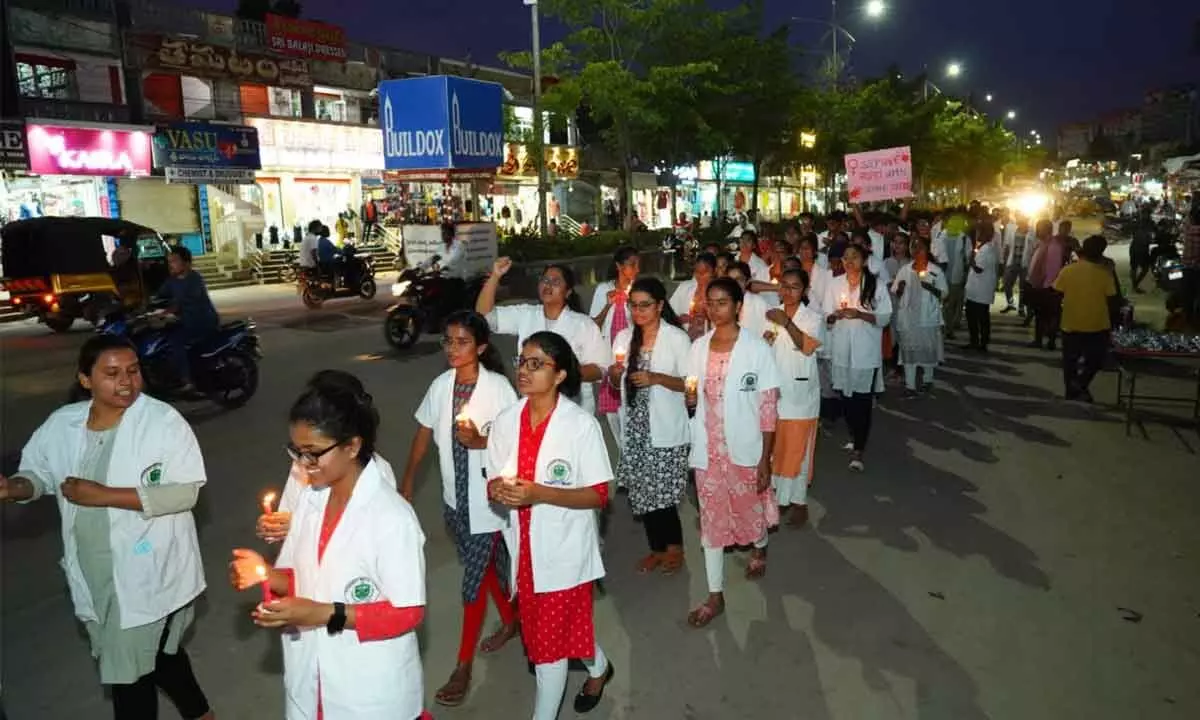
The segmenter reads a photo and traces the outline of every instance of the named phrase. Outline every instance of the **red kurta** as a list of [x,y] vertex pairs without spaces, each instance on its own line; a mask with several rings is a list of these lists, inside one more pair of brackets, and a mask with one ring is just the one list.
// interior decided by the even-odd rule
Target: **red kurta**
[[[519,509],[520,531],[520,545],[517,578],[517,605],[522,637],[529,660],[536,664],[552,663],[564,659],[593,657],[595,648],[592,583],[587,582],[570,589],[543,593],[535,593],[530,535],[531,507],[527,506]],[[536,428],[531,428],[528,402],[521,411],[517,474],[523,480],[532,481],[536,475],[536,461],[552,413]],[[607,487],[596,488],[603,492]]]

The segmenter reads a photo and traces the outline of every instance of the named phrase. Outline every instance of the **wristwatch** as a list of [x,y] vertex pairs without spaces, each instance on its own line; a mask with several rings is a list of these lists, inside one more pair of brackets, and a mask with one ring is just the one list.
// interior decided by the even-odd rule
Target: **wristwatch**
[[326,626],[326,629],[329,635],[336,635],[341,633],[344,629],[347,621],[346,608],[345,604],[340,602],[334,602],[334,611]]

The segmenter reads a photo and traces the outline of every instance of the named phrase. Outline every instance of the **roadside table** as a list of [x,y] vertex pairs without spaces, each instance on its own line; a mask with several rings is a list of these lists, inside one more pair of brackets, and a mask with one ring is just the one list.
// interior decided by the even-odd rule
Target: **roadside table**
[[[1174,352],[1122,347],[1115,345],[1112,349],[1117,371],[1117,406],[1125,408],[1126,432],[1128,436],[1134,420],[1135,403],[1145,404],[1174,405],[1190,404],[1192,408],[1192,420],[1200,427],[1200,352]],[[1138,377],[1142,375],[1179,377],[1181,370],[1186,377],[1194,378],[1195,387],[1191,397],[1183,395],[1150,395],[1138,393]]]

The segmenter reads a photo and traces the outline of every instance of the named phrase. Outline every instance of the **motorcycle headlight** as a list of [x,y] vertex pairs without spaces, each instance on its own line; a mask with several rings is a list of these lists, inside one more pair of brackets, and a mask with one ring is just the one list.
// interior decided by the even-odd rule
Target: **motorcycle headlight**
[[411,281],[406,280],[392,284],[392,294],[394,297],[398,297],[402,296],[411,284]]

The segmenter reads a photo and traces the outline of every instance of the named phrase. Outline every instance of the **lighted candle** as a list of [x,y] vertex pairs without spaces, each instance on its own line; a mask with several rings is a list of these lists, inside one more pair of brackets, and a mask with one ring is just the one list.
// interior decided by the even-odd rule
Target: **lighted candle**
[[270,588],[269,575],[264,565],[258,565],[255,569],[260,581],[262,592],[262,598],[264,603],[273,602],[274,596]]
[[469,423],[470,419],[466,412],[459,412],[455,417],[455,422],[460,425],[465,425]]
[[688,393],[696,393],[698,388],[698,377],[690,375],[685,378],[685,388]]
[[923,279],[927,276],[927,271],[923,270],[919,272],[919,276],[922,280]]
[[774,323],[769,323],[766,329],[766,333],[769,341],[774,341],[778,334],[780,329],[778,325]]
[[272,491],[264,494],[261,500],[261,504],[264,514],[271,514],[274,512],[273,508],[276,497],[276,493]]
[[839,302],[840,308],[844,309],[848,307],[848,298],[846,294],[842,293],[839,298]]
[[619,348],[614,350],[614,356],[617,364],[623,364],[625,361],[627,353],[624,348]]

